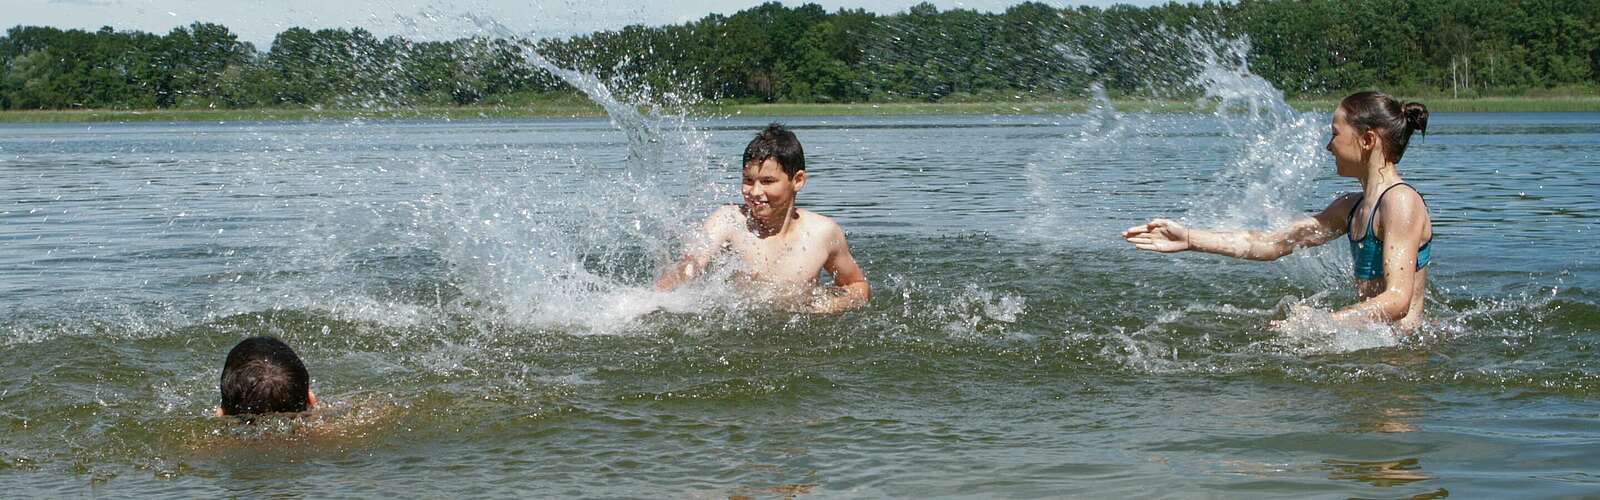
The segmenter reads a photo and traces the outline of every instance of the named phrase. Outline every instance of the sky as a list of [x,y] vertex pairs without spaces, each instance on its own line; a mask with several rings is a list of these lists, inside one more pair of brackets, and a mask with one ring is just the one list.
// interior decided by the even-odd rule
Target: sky
[[[0,0],[0,30],[21,24],[92,30],[105,26],[164,34],[173,28],[198,21],[222,24],[263,51],[269,48],[274,35],[290,27],[323,28],[365,28],[380,37],[397,35],[416,40],[448,40],[477,35],[502,35],[508,32],[524,36],[559,37],[618,28],[631,24],[664,25],[697,20],[711,13],[729,14],[761,4],[762,0],[533,0],[511,1],[477,0],[453,1],[423,0]],[[862,8],[884,14],[903,11],[921,0],[783,0],[790,7],[815,2],[831,12],[841,8]],[[942,10],[961,8],[998,12],[1023,0],[931,0]],[[1057,7],[1083,5],[1104,6],[1116,3],[1144,6],[1165,2],[1154,0],[1042,0]]]

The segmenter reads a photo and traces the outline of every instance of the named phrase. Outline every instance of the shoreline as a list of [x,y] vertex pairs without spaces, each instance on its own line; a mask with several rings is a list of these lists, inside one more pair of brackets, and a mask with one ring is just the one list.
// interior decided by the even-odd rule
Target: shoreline
[[[330,109],[308,108],[206,109],[106,110],[18,110],[0,111],[0,123],[188,122],[192,121],[255,122],[389,119],[458,120],[536,118],[596,118],[606,116],[601,106],[584,103],[562,102],[549,104],[462,106],[427,106],[389,109]],[[749,104],[711,104],[692,107],[689,112],[704,117],[763,116],[905,116],[928,115],[1041,115],[1085,113],[1094,105],[1084,100],[1066,101],[1027,101],[1005,102],[808,104],[797,103]],[[1600,97],[1571,97],[1494,97],[1467,99],[1418,99],[1429,106],[1429,112],[1600,112]],[[1113,107],[1119,112],[1148,113],[1192,113],[1203,111],[1194,101],[1164,100],[1112,100]],[[1334,98],[1289,99],[1290,106],[1303,111],[1332,108],[1338,101]]]

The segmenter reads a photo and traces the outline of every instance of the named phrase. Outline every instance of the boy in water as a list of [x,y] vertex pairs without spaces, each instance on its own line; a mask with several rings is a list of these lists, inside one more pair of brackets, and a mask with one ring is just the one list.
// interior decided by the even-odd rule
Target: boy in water
[[290,347],[276,338],[262,336],[244,339],[232,349],[227,356],[220,381],[221,405],[216,411],[219,416],[236,416],[269,413],[296,413],[308,411],[316,406],[316,398],[310,388],[310,377],[302,361]]
[[[804,152],[796,136],[775,122],[758,134],[746,147],[743,156],[742,206],[722,206],[704,222],[702,238],[690,246],[682,260],[659,277],[656,283],[658,290],[669,290],[700,275],[720,251],[729,250],[740,258],[743,276],[775,293],[775,299],[802,298],[804,310],[822,313],[837,312],[862,306],[870,299],[870,287],[850,251],[843,231],[832,219],[794,206],[796,196],[806,183]],[[834,287],[816,293],[819,271],[825,269],[833,277]]]

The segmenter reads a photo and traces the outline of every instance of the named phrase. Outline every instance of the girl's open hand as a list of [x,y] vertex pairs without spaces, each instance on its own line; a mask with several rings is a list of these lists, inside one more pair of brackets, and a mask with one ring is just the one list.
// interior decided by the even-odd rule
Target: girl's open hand
[[1188,238],[1187,230],[1178,223],[1165,219],[1155,219],[1148,223],[1130,228],[1123,233],[1123,237],[1138,249],[1166,253],[1181,252],[1191,248]]

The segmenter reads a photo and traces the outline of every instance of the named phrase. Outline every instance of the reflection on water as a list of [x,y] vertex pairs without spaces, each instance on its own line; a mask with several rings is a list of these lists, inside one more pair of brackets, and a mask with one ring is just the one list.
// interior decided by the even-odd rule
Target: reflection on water
[[1402,388],[1402,393],[1373,393],[1369,390],[1357,391],[1334,391],[1347,393],[1349,397],[1360,399],[1349,399],[1350,409],[1344,414],[1345,424],[1338,430],[1346,432],[1410,433],[1420,430],[1416,422],[1423,420],[1424,415],[1422,409],[1428,402],[1425,398],[1412,394],[1406,394]]
[[[1345,400],[1350,408],[1344,416],[1346,422],[1340,430],[1346,432],[1408,433],[1420,431],[1417,422],[1423,419],[1423,408],[1432,401],[1408,384],[1393,384],[1388,387],[1358,386],[1336,386],[1331,389],[1335,396]],[[1403,371],[1413,371],[1429,363],[1433,354],[1424,348],[1376,350],[1377,367],[1388,370]]]
[[1352,461],[1329,459],[1323,462],[1331,471],[1328,475],[1330,479],[1358,481],[1381,487],[1390,487],[1420,481],[1435,479],[1421,469],[1420,461],[1414,457],[1395,460],[1373,461]]
[[[813,482],[804,484],[789,484],[767,487],[740,487],[727,497],[731,500],[752,500],[759,497],[774,497],[789,499],[793,499],[813,492],[819,484]],[[812,471],[811,476],[815,481],[815,471]]]

